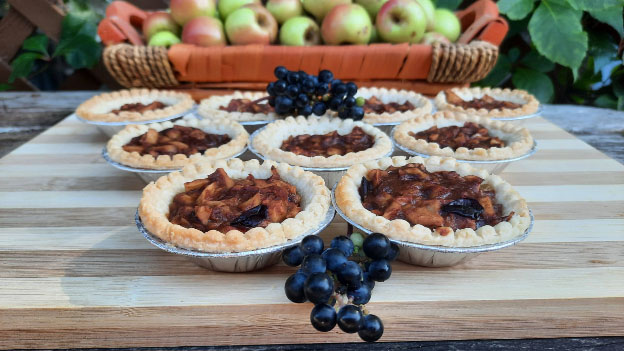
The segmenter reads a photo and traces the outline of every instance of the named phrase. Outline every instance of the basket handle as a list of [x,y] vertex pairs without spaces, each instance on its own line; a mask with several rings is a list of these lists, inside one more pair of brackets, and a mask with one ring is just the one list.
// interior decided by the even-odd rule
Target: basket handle
[[508,30],[508,23],[501,17],[499,17],[499,11],[496,3],[491,0],[479,0],[463,10],[456,12],[456,14],[460,20],[462,28],[462,34],[456,43],[466,44],[474,40],[481,40],[489,42],[497,46],[502,42]]
[[128,41],[134,45],[145,45],[140,33],[134,27],[140,28],[147,16],[147,12],[125,1],[113,1],[106,9],[106,17],[98,24],[98,34],[105,45],[112,45]]

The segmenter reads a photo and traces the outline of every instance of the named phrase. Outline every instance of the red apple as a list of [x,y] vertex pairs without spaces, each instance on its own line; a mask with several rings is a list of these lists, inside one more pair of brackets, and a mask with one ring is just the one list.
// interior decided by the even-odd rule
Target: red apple
[[173,18],[179,25],[184,26],[189,21],[197,17],[204,16],[214,16],[216,11],[216,0],[171,0],[170,3],[171,15]]
[[269,12],[273,15],[276,20],[281,24],[285,23],[288,19],[299,16],[303,15],[303,9],[300,0],[268,0],[265,6]]
[[207,16],[201,16],[203,17],[198,17],[191,20],[184,26],[182,33],[182,42],[190,44],[194,44],[200,46],[222,46],[227,44],[226,38],[224,33],[223,26],[220,20],[216,18]]
[[257,44],[263,44],[267,45],[275,42],[277,36],[278,28],[277,22],[268,10],[259,4],[248,4],[230,13],[225,22],[225,30],[230,43],[234,45]]
[[169,13],[163,12],[156,12],[149,14],[143,23],[143,33],[148,41],[157,33],[163,31],[168,31],[176,35],[180,35],[180,28],[173,18]]
[[368,13],[362,6],[355,4],[344,4],[333,7],[325,17],[322,23],[321,31],[324,42],[329,45],[352,44],[365,44],[369,43],[372,33],[372,23]]

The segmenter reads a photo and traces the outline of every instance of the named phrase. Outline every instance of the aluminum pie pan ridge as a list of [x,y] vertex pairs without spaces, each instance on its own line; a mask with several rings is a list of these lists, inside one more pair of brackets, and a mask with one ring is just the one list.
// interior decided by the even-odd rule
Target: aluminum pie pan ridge
[[286,249],[299,244],[303,238],[309,235],[317,235],[329,225],[335,216],[335,211],[331,203],[326,214],[317,228],[308,231],[286,242],[281,244],[255,250],[240,252],[218,253],[213,253],[189,249],[180,248],[157,237],[150,233],[145,227],[139,215],[138,208],[135,214],[135,222],[139,231],[151,244],[162,250],[175,254],[182,255],[190,259],[195,263],[201,266],[215,271],[230,272],[246,272],[260,269],[268,266],[277,263],[281,257],[281,252]]
[[[521,160],[527,158],[531,156],[537,152],[537,141],[534,140],[532,148],[525,154],[514,158],[505,159],[497,160],[473,160],[459,159],[455,158],[456,161],[461,163],[484,164],[494,164],[512,162]],[[425,158],[437,155],[431,155],[417,152],[410,149],[400,144],[394,139],[395,127],[391,132],[391,139],[395,147],[400,150],[412,156],[419,156]],[[440,157],[451,157],[449,156],[437,156]]]
[[[411,264],[430,267],[447,267],[459,264],[477,256],[482,253],[499,250],[508,247],[512,246],[526,239],[532,230],[534,223],[534,217],[531,210],[529,210],[530,220],[529,226],[523,234],[506,241],[498,243],[477,246],[463,247],[455,247],[437,246],[421,244],[397,240],[389,237],[390,241],[396,243],[400,248],[400,253],[399,260]],[[340,208],[336,203],[335,196],[336,184],[331,191],[331,197],[332,203],[337,214],[345,220],[349,224],[366,234],[372,233],[373,231],[364,227],[350,219]]]
[[[250,135],[248,144],[248,148],[255,156],[264,161],[271,160],[258,152],[253,146],[253,140],[260,132],[264,130],[265,126],[255,131]],[[344,171],[348,170],[351,166],[335,167],[325,167],[327,168],[319,167],[312,167],[298,166],[306,171],[319,172],[323,172]],[[394,153],[394,143],[391,138],[391,150],[386,154],[378,158],[388,157]]]
[[116,122],[94,121],[83,118],[76,113],[72,114],[80,121],[89,124],[100,126],[115,126],[138,125],[156,123],[168,121],[174,119],[180,118],[190,114],[194,114],[196,110],[195,105],[186,111],[161,118],[152,120],[140,121],[120,121]]
[[[109,164],[121,170],[138,173],[168,173],[182,170],[182,167],[178,168],[166,169],[153,169],[137,168],[129,166],[124,165],[115,161],[111,159],[107,151],[106,146],[102,150],[101,155]],[[226,159],[234,158],[238,157],[247,151],[247,146],[239,152]]]
[[514,121],[527,119],[537,117],[541,115],[544,109],[542,105],[539,105],[537,111],[533,113],[525,115],[510,117],[491,117],[492,120],[505,121]]

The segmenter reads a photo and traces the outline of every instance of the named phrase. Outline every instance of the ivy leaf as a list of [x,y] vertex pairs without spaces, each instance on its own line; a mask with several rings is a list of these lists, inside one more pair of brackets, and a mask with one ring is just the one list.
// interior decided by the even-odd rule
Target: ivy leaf
[[[596,32],[590,33],[590,44],[588,52],[594,59],[594,73],[598,72],[613,61],[619,61],[617,57],[617,45],[613,42],[611,38],[607,33],[594,31]],[[610,74],[604,74],[607,76]]]
[[617,106],[617,110],[624,110],[624,97],[619,97],[618,100]]
[[6,91],[12,88],[13,87],[9,84],[5,83],[0,83],[0,91]]
[[596,19],[609,25],[617,31],[621,37],[624,37],[624,26],[622,12],[622,6],[618,6],[614,7],[601,10],[589,10],[590,15]]
[[554,87],[550,77],[543,73],[535,70],[524,68],[517,68],[512,77],[512,81],[515,87],[517,88],[526,90],[537,97],[542,103],[547,103],[552,100],[554,93]]
[[71,42],[71,47],[77,47],[80,49],[74,49],[64,53],[64,57],[67,63],[72,67],[76,69],[88,67],[93,67],[98,61],[101,54],[101,45],[95,41],[92,37],[81,35],[73,38]]
[[[591,11],[592,10],[603,10],[607,8],[619,6],[621,8],[623,4],[622,0],[566,0],[574,9],[579,10]],[[620,17],[621,15],[621,9],[620,11]]]
[[576,69],[581,65],[582,61],[586,54],[588,45],[587,33],[583,31],[581,21],[582,11],[574,9],[560,2],[551,0],[543,0],[533,14],[528,27],[532,40],[539,52],[547,58],[564,66]]
[[534,70],[545,73],[553,70],[555,66],[553,62],[549,60],[534,49],[532,49],[529,53],[522,58],[520,62],[524,65]]
[[521,53],[519,48],[515,47],[512,47],[508,52],[509,60],[512,62],[516,62],[518,59]]
[[616,109],[618,105],[618,101],[612,97],[608,94],[603,94],[594,100],[593,104],[598,107],[608,108],[612,109]]
[[34,66],[36,60],[44,57],[42,54],[30,52],[24,52],[14,59],[11,64],[12,70],[11,74],[8,80],[8,83],[13,83],[16,79],[28,76],[32,70]]
[[47,48],[48,44],[48,39],[44,34],[40,34],[28,38],[23,42],[22,47],[25,50],[32,51],[43,55],[48,56]]
[[497,86],[503,83],[509,77],[511,68],[512,66],[511,62],[507,56],[503,54],[499,55],[499,56],[495,66],[494,67],[485,78],[478,82],[478,85],[483,86]]
[[446,8],[450,10],[456,10],[462,2],[462,0],[435,0],[435,4],[436,8]]
[[515,20],[519,20],[524,18],[533,10],[534,6],[534,0],[500,0],[497,4],[500,12],[506,15],[510,19]]
[[90,22],[83,18],[70,13],[63,18],[61,37],[54,53],[53,57],[63,56],[69,65],[76,69],[87,67],[91,67],[96,64],[99,59],[101,52],[101,47],[95,38],[96,30],[95,24]]

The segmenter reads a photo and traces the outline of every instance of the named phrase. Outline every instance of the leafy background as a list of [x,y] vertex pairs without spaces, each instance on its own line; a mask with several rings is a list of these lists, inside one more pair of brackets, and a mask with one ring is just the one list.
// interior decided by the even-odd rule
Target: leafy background
[[[475,85],[510,87],[525,89],[532,93],[545,103],[567,103],[589,105],[624,110],[624,70],[621,53],[618,57],[618,44],[624,45],[623,7],[624,0],[498,0],[499,11],[506,17],[510,25],[510,30],[501,46],[501,52],[497,64],[490,74]],[[20,54],[12,61],[13,73],[8,83],[0,84],[0,90],[10,88],[10,84],[18,77],[27,77],[45,89],[56,89],[58,84],[49,84],[45,76],[61,71],[64,76],[76,69],[93,67],[99,60],[101,53],[101,46],[96,35],[96,27],[109,0],[64,0],[68,14],[64,20],[61,38],[56,46],[52,45],[44,35],[36,34],[25,41]],[[454,9],[470,5],[475,0],[435,0],[436,6]]]

